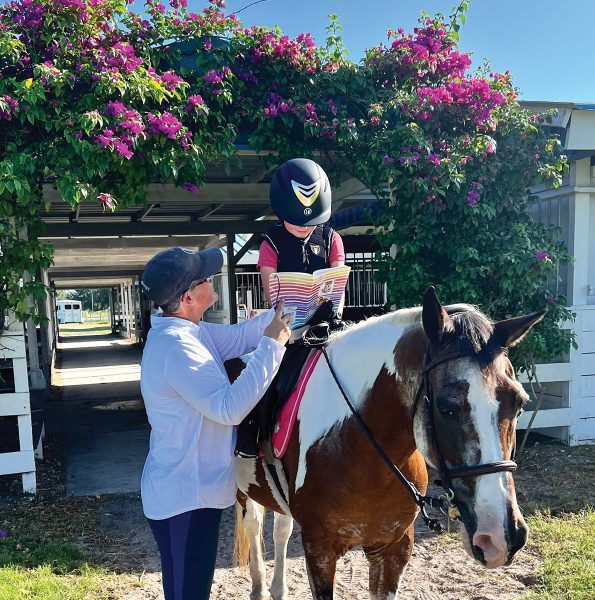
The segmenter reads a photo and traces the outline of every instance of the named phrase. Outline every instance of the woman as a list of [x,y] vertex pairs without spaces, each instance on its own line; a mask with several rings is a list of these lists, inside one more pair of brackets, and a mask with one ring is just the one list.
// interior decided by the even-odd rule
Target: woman
[[[172,248],[159,253],[147,263],[141,279],[141,285],[146,296],[164,311],[153,315],[141,365],[141,390],[151,428],[150,446],[141,481],[142,506],[160,551],[165,600],[208,600],[214,572],[220,522],[223,509],[234,504],[236,492],[233,463],[236,432],[234,427],[251,411],[270,385],[280,365],[290,333],[288,318],[282,316],[283,302],[276,309],[238,325],[221,325],[202,322],[203,314],[219,299],[210,278],[221,270],[224,258],[217,247],[196,252],[183,248]],[[253,350],[253,359],[232,385],[224,369],[224,361]]]

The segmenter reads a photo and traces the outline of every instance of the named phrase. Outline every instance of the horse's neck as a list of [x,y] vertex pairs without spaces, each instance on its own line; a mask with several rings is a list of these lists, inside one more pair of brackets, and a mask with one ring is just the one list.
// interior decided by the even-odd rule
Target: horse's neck
[[383,371],[400,381],[405,392],[403,400],[411,406],[415,395],[415,386],[418,378],[419,366],[416,352],[400,360],[396,353],[404,337],[411,338],[415,347],[415,338],[423,335],[420,327],[415,327],[415,323],[419,323],[420,309],[406,309],[370,319],[354,326],[346,332],[333,336],[328,347],[329,356],[337,372],[340,381],[344,381],[350,388],[350,396],[356,404],[362,401]]
[[[413,404],[419,382],[419,370],[424,344],[424,334],[419,322],[419,314],[412,311],[404,314],[391,313],[359,324],[347,331],[333,336],[327,350],[331,364],[339,382],[349,401],[380,444],[396,462],[401,464],[415,449],[415,440],[413,428]],[[333,429],[336,424],[351,420],[353,416],[322,358],[318,363],[311,382],[300,410],[300,443],[303,448],[309,448]],[[336,443],[346,443],[350,447],[353,442],[340,438]],[[378,462],[383,473],[385,468]]]

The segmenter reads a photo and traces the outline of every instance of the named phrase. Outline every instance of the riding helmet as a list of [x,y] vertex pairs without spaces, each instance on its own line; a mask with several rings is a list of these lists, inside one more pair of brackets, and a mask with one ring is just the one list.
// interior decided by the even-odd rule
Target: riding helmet
[[329,220],[331,212],[332,193],[328,177],[322,168],[315,162],[309,159],[299,158],[287,161],[276,170],[271,182],[269,195],[272,209],[281,220],[297,226],[310,226],[322,224]]

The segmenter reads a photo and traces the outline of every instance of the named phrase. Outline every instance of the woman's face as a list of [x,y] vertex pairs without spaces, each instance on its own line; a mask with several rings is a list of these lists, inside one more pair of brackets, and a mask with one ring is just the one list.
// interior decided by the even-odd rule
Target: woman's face
[[287,231],[296,237],[300,239],[304,239],[308,237],[317,226],[299,226],[293,225],[285,221],[284,220],[284,225]]

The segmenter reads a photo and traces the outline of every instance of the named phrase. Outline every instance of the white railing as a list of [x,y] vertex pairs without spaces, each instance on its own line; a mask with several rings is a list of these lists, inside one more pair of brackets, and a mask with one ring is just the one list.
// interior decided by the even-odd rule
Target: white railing
[[[568,432],[562,436],[571,445],[595,443],[595,305],[583,305],[571,307],[576,316],[574,327],[577,338],[578,349],[571,349],[569,362],[537,365],[537,377],[546,390],[543,404],[532,424],[532,429],[552,428]],[[525,429],[533,415],[533,411],[526,411],[519,420],[519,429]],[[521,376],[520,380],[526,384],[527,378]]]
[[0,417],[7,417],[11,419],[16,419],[18,430],[18,451],[0,452],[0,475],[11,474],[22,474],[23,491],[34,493],[36,488],[35,462],[32,435],[32,429],[26,349],[23,324],[18,322],[9,316],[8,328],[0,333],[0,360],[4,368],[0,372],[3,377],[4,381],[0,383]]

